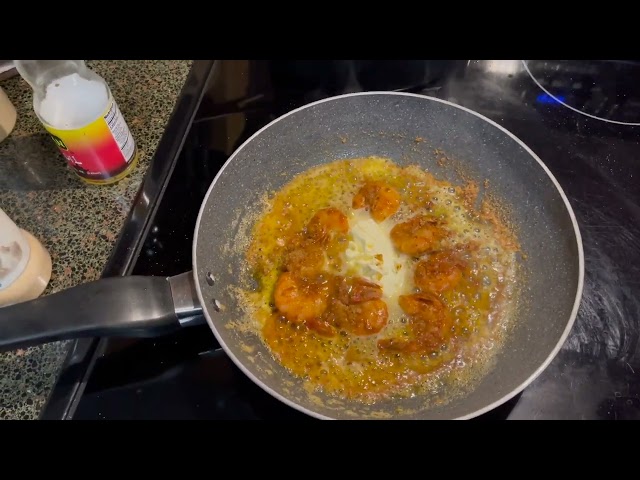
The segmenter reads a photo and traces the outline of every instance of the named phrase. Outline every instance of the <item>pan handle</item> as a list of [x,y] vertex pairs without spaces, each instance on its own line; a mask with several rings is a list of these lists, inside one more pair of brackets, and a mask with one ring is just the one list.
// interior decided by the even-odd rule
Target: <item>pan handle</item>
[[151,337],[178,330],[184,326],[202,322],[202,310],[195,293],[192,271],[173,277],[134,276],[110,277],[83,284],[29,301],[0,308],[0,350],[2,351],[54,341],[97,336]]

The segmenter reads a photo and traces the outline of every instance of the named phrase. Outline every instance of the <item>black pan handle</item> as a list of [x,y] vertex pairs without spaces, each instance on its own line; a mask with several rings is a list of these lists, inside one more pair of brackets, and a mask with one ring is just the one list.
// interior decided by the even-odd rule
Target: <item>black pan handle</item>
[[192,271],[174,277],[130,276],[106,278],[73,287],[54,294],[46,295],[34,300],[0,308],[0,347],[2,351],[49,342],[83,337],[106,336],[150,337],[172,332],[183,326],[203,322],[202,309],[196,296]]

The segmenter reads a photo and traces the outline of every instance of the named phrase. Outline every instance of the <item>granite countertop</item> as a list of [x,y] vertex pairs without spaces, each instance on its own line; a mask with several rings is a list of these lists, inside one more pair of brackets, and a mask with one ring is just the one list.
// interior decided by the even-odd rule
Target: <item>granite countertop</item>
[[[18,226],[34,234],[48,250],[52,258],[53,270],[51,280],[44,295],[99,278],[126,218],[191,67],[192,61],[101,61],[87,61],[88,66],[105,78],[136,140],[140,153],[139,163],[128,177],[111,186],[92,186],[83,182],[66,167],[65,161],[37,119],[32,109],[32,91],[19,75],[0,82],[18,112],[18,120],[12,134],[0,144],[0,206]],[[62,365],[70,342],[58,342],[0,354],[0,419],[37,419],[44,406]]]

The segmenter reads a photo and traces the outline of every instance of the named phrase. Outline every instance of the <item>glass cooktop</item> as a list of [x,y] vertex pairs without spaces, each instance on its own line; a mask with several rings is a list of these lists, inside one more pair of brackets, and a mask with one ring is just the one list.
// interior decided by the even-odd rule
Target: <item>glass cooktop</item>
[[[586,265],[584,294],[579,314],[568,340],[550,366],[522,394],[476,420],[511,419],[640,419],[640,249],[640,188],[640,61],[537,61],[530,60],[448,61],[326,61],[218,61],[140,252],[131,273],[145,275],[174,275],[191,269],[191,243],[199,206],[215,174],[232,152],[255,131],[283,113],[308,102],[343,93],[370,90],[408,91],[442,98],[475,110],[507,128],[533,149],[558,179],[574,208],[583,237]],[[92,364],[65,417],[78,419],[311,419],[267,395],[233,365],[206,326],[198,326],[164,337],[149,339],[102,339]]]

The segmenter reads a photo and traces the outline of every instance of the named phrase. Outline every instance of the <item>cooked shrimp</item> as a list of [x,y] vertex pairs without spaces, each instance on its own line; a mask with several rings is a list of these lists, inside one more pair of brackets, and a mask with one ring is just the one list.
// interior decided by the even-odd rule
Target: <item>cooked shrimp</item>
[[307,242],[287,253],[284,262],[284,266],[287,271],[294,272],[303,277],[309,277],[321,273],[325,263],[325,254],[323,249],[318,245]]
[[410,316],[418,316],[430,319],[439,315],[445,308],[444,304],[434,295],[429,293],[416,293],[418,294],[400,295],[398,299],[398,302],[403,311]]
[[[387,324],[388,318],[388,311],[386,303],[379,298],[368,300],[347,295],[346,299],[343,291],[335,298],[330,301],[330,305],[324,316],[331,319],[331,322],[337,327],[345,330],[357,335],[371,335],[377,333]],[[340,290],[341,286],[337,288]]]
[[418,256],[422,254],[433,250],[437,248],[440,241],[446,237],[447,233],[442,227],[439,221],[425,215],[417,215],[409,220],[394,226],[390,233],[391,240],[396,248],[401,252],[414,256]]
[[368,281],[360,277],[338,277],[338,297],[340,301],[346,305],[356,304],[372,300],[380,299],[382,296],[382,289],[380,285]]
[[388,311],[386,303],[382,300],[378,299],[356,304],[348,306],[348,314],[347,318],[348,322],[345,328],[357,335],[372,335],[379,332],[387,323],[388,319]]
[[334,326],[330,322],[325,319],[312,318],[304,322],[309,329],[314,331],[322,336],[329,337],[335,336],[337,332]]
[[371,335],[380,331],[386,324],[388,320],[388,311],[386,303],[380,299],[382,295],[381,287],[360,277],[337,277],[337,299],[333,300],[327,313],[331,316],[337,325],[357,335]]
[[318,211],[312,218],[307,225],[307,234],[309,238],[322,241],[326,239],[332,232],[344,234],[348,233],[349,225],[346,215],[338,209],[333,207],[329,207]]
[[422,291],[438,293],[454,288],[462,280],[465,264],[455,252],[448,250],[435,253],[426,260],[419,262],[415,269],[414,278],[415,285]]
[[354,197],[352,201],[352,207],[356,209],[367,207],[369,210],[373,219],[377,222],[381,222],[398,211],[400,203],[400,195],[395,189],[380,181],[367,181],[360,189]]
[[289,321],[295,323],[301,323],[308,320],[320,317],[326,311],[329,294],[329,290],[327,282],[315,281],[306,281],[295,276],[290,272],[285,272],[280,275],[275,285],[274,298],[275,306],[280,313]]
[[414,352],[426,350],[432,350],[442,345],[450,334],[452,320],[443,303],[434,295],[427,293],[420,293],[408,295],[401,295],[398,300],[401,308],[412,319],[409,326],[413,339],[383,339],[378,342],[378,347],[382,350],[388,350],[408,352]]
[[434,295],[427,293],[420,293],[416,294],[399,296],[399,306],[412,318],[411,327],[420,344],[428,348],[435,348],[442,344],[450,332],[452,320],[446,309],[445,305]]

